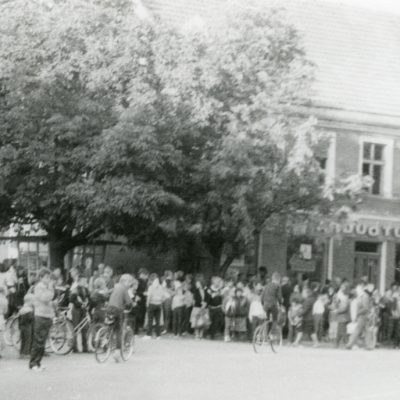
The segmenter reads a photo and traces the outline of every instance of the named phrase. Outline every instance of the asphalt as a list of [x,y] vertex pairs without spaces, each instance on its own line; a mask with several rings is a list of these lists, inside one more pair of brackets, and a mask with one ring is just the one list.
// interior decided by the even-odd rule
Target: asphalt
[[348,350],[304,347],[300,348],[283,347],[277,355],[268,350],[265,354],[255,354],[249,343],[226,343],[219,341],[164,338],[160,340],[137,339],[137,351],[127,363],[116,363],[111,358],[106,364],[97,364],[93,354],[76,354],[46,357],[43,364],[47,367],[43,373],[36,373],[29,370],[26,360],[19,360],[8,350],[0,363],[0,400],[104,400],[108,399],[173,400],[243,400],[251,399],[296,400],[400,400],[400,352],[396,350],[380,350],[368,351],[361,349]]

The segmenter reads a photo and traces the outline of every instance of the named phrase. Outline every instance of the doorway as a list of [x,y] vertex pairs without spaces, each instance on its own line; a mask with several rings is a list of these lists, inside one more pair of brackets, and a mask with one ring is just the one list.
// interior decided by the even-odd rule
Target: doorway
[[375,287],[379,287],[380,265],[380,252],[379,243],[369,242],[355,242],[355,247],[354,275],[353,278],[356,283],[363,278],[367,278],[369,283],[373,283]]

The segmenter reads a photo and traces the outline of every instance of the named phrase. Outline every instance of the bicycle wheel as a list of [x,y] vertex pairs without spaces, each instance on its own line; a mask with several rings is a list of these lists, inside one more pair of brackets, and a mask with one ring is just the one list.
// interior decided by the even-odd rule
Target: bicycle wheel
[[52,350],[55,354],[60,355],[65,355],[71,352],[73,348],[74,340],[74,331],[73,326],[71,322],[67,320],[64,321],[56,322],[52,325],[49,334],[49,343]]
[[129,360],[129,359],[132,355],[134,351],[135,341],[134,334],[133,330],[129,327],[127,327],[123,330],[121,340],[121,347],[120,351],[122,359],[125,361]]
[[21,341],[20,334],[19,323],[18,318],[16,315],[11,322],[9,326],[9,333],[11,340],[12,345],[15,349],[19,350]]
[[18,318],[16,314],[14,314],[6,320],[5,327],[3,334],[4,342],[7,346],[13,346],[11,327],[11,326],[15,320],[18,320]]
[[104,326],[102,323],[98,322],[98,323],[91,323],[87,333],[87,342],[89,351],[94,352],[96,347],[96,335],[100,328]]
[[282,329],[278,326],[274,327],[276,328],[271,329],[268,336],[268,340],[270,344],[271,350],[275,353],[277,353],[280,349],[282,345],[283,340],[282,333]]
[[266,332],[267,328],[267,326],[265,323],[260,325],[254,330],[252,345],[253,343],[253,348],[256,353],[260,353],[265,352],[266,348],[267,340],[267,336]]
[[104,363],[109,357],[111,353],[112,347],[113,345],[112,340],[113,328],[106,326],[102,326],[97,332],[95,340],[95,357],[98,363]]

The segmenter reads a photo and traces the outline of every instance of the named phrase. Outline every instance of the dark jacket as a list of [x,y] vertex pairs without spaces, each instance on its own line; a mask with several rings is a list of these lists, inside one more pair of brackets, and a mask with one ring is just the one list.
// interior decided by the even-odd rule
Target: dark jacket
[[209,297],[206,289],[204,289],[204,297],[201,296],[201,293],[199,289],[195,288],[193,289],[194,307],[200,307],[202,306],[202,302],[204,302],[208,303],[209,299]]
[[211,287],[210,287],[206,289],[207,295],[207,302],[210,307],[218,307],[222,306],[222,294],[220,289],[218,289],[216,290]]
[[83,308],[88,305],[89,299],[89,292],[87,288],[80,286],[78,286],[70,295],[70,301],[73,305],[75,308],[79,308],[79,309]]
[[269,282],[271,283],[268,283],[263,291],[261,298],[261,301],[265,309],[270,308],[277,306],[278,302],[280,305],[282,302],[282,298],[281,289],[279,285],[273,282]]

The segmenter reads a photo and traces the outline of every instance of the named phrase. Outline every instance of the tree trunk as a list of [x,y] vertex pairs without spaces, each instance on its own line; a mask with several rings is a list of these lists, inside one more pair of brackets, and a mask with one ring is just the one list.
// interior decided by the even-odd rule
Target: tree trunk
[[260,230],[260,229],[255,229],[254,232],[254,256],[253,271],[251,271],[255,274],[257,274],[259,265],[261,261],[260,258],[261,235]]
[[64,275],[65,269],[64,262],[64,258],[67,252],[67,248],[61,239],[53,235],[49,234],[48,241],[49,248],[50,264],[50,269],[60,268]]
[[234,260],[235,258],[236,257],[232,254],[229,254],[220,268],[220,273],[222,277],[224,277],[228,269]]

